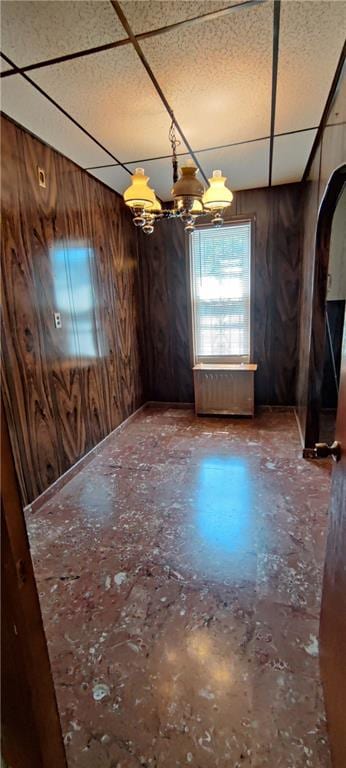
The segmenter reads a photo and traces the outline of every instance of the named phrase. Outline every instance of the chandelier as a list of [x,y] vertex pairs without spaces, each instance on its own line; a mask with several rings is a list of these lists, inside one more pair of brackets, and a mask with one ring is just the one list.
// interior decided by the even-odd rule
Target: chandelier
[[205,191],[203,184],[196,176],[198,169],[190,159],[180,170],[180,178],[178,178],[178,165],[176,149],[180,142],[176,139],[174,121],[172,121],[169,134],[172,151],[173,183],[172,191],[173,201],[172,207],[163,208],[153,189],[148,185],[149,177],[145,175],[143,168],[137,168],[132,176],[132,183],[123,194],[124,202],[132,211],[134,225],[141,228],[147,235],[153,233],[155,222],[167,218],[180,218],[185,226],[185,232],[193,232],[197,217],[209,214],[213,215],[212,224],[220,227],[223,223],[223,212],[226,207],[230,206],[233,199],[233,193],[226,186],[227,178],[223,176],[221,170],[214,170],[212,177],[208,179],[209,185]]

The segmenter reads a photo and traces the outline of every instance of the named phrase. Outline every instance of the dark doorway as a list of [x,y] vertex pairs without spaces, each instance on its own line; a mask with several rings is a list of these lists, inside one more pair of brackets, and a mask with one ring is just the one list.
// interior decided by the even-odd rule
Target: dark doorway
[[335,430],[336,412],[338,400],[342,342],[345,313],[346,285],[346,186],[345,184],[339,197],[332,221],[329,256],[326,304],[324,362],[321,398],[320,425],[320,441],[331,442],[335,439]]
[[346,286],[346,164],[333,173],[328,184],[320,209],[316,234],[316,247],[310,358],[305,446],[309,448],[319,441],[332,442],[335,436],[335,419],[338,400],[342,336],[344,327]]

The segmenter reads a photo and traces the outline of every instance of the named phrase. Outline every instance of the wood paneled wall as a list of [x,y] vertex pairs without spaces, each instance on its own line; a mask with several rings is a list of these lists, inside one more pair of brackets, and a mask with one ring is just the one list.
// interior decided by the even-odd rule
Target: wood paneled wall
[[[2,116],[2,231],[3,391],[14,453],[24,502],[30,502],[121,422],[143,402],[139,334],[139,288],[136,232],[121,198],[71,162]],[[46,171],[46,189],[38,185],[38,166]],[[62,327],[58,330],[54,324],[54,312],[61,312]]]
[[[316,438],[313,424],[309,424],[307,419],[311,385],[312,381],[318,377],[321,387],[322,383],[322,371],[317,369],[317,363],[314,347],[323,348],[323,338],[313,340],[313,320],[315,327],[319,326],[319,333],[324,335],[324,324],[326,290],[326,286],[315,286],[316,235],[319,209],[330,178],[335,170],[346,161],[346,79],[342,76],[319,144],[316,149],[307,184],[304,211],[304,235],[302,259],[302,283],[300,297],[299,372],[297,387],[297,397],[298,413],[302,434],[306,446],[311,446],[318,437],[318,429]],[[320,295],[316,297],[316,287]],[[313,317],[313,311],[319,315]],[[314,306],[314,296],[317,301]]]
[[[270,188],[236,192],[230,215],[255,215],[254,324],[254,360],[258,365],[255,381],[255,395],[257,404],[292,405],[295,401],[298,354],[298,319],[301,255],[301,217],[303,186],[298,183]],[[146,384],[147,398],[155,400],[193,402],[193,387],[189,346],[189,328],[188,313],[189,289],[186,272],[187,258],[184,229],[180,221],[171,221],[158,223],[154,234],[148,237],[139,232],[144,318],[146,331],[145,346],[147,379]]]

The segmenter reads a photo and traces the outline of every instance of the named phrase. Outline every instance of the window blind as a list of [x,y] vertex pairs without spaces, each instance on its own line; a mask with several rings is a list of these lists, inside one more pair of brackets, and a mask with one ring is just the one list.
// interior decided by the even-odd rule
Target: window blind
[[250,284],[251,262],[251,221],[239,223],[225,226],[219,229],[206,227],[195,230],[191,236],[191,278],[192,308],[194,332],[194,354],[196,362],[224,360],[228,359],[249,360],[250,354]]

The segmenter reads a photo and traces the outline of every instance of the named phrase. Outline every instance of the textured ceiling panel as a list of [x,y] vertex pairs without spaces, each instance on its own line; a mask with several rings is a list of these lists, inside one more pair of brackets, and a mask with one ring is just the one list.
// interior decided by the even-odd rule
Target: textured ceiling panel
[[243,0],[174,0],[174,2],[170,2],[166,0],[126,0],[120,3],[134,33],[137,34],[155,29],[207,13],[216,11],[230,5],[237,4]]
[[120,166],[109,166],[109,167],[93,169],[87,172],[92,175],[120,194],[131,184],[131,176]]
[[153,38],[141,41],[141,46],[177,118],[194,150],[268,135],[270,123],[272,45],[273,5],[270,0],[262,5],[246,8],[222,19],[206,22],[196,27],[196,32],[192,33],[191,28],[181,29]]
[[327,122],[327,125],[329,125],[342,122],[346,122],[346,59],[343,65],[342,71],[336,92],[335,92]]
[[[146,174],[149,178],[149,185],[154,188],[156,193],[161,200],[171,200],[171,190],[173,183],[173,175],[171,158],[162,158],[141,163],[131,163],[127,165],[132,174],[137,167],[143,167]],[[115,165],[104,168],[91,169],[89,172],[94,175],[109,186],[117,191],[121,194],[129,184],[129,175],[120,167]],[[188,154],[178,157],[179,166],[181,166],[190,156]]]
[[288,182],[301,181],[317,130],[313,130],[283,136],[279,136],[274,139],[273,159],[272,180],[272,184],[279,184]]
[[20,75],[14,75],[2,80],[2,99],[1,107],[4,112],[33,133],[56,149],[82,166],[95,165],[110,162],[109,155],[101,150],[93,141],[86,136],[63,115],[43,96]]
[[320,121],[344,42],[346,25],[346,3],[342,1],[315,0],[312,2],[300,1],[281,3],[281,16],[278,73],[278,81],[275,133],[317,126]]
[[220,150],[213,150],[197,153],[197,156],[208,178],[212,175],[212,170],[221,169],[223,173],[228,179],[227,183],[232,190],[246,189],[267,186],[268,182],[269,162],[269,140],[264,140],[249,144],[239,145]]
[[170,119],[155,90],[133,47],[129,45],[117,49],[96,54],[90,57],[70,61],[35,71],[31,73],[32,78],[96,138],[121,160],[142,157],[150,157],[167,154],[170,150],[168,139]]
[[102,0],[50,0],[50,2],[27,0],[4,0],[1,4],[1,19],[2,23],[1,40],[1,49],[18,66],[23,66],[69,53],[107,43],[126,37],[122,26],[118,20],[110,3]]
[[[210,150],[206,152],[201,152],[197,155],[203,169],[208,176],[212,176],[212,171],[220,168],[229,180],[229,186],[234,190],[265,186],[268,182],[269,154],[269,140],[265,140],[246,145],[237,146],[219,150]],[[145,172],[150,178],[149,185],[153,187],[160,198],[167,201],[171,199],[171,189],[173,184],[171,159],[165,158],[142,163]],[[107,168],[101,168],[89,171],[94,175],[117,191],[122,193],[129,183],[127,174],[118,167],[114,166]],[[178,157],[179,167],[189,159],[189,154]],[[133,173],[138,164],[129,164],[128,167]]]
[[1,72],[3,72],[12,69],[12,68],[5,60],[1,55],[0,58]]

